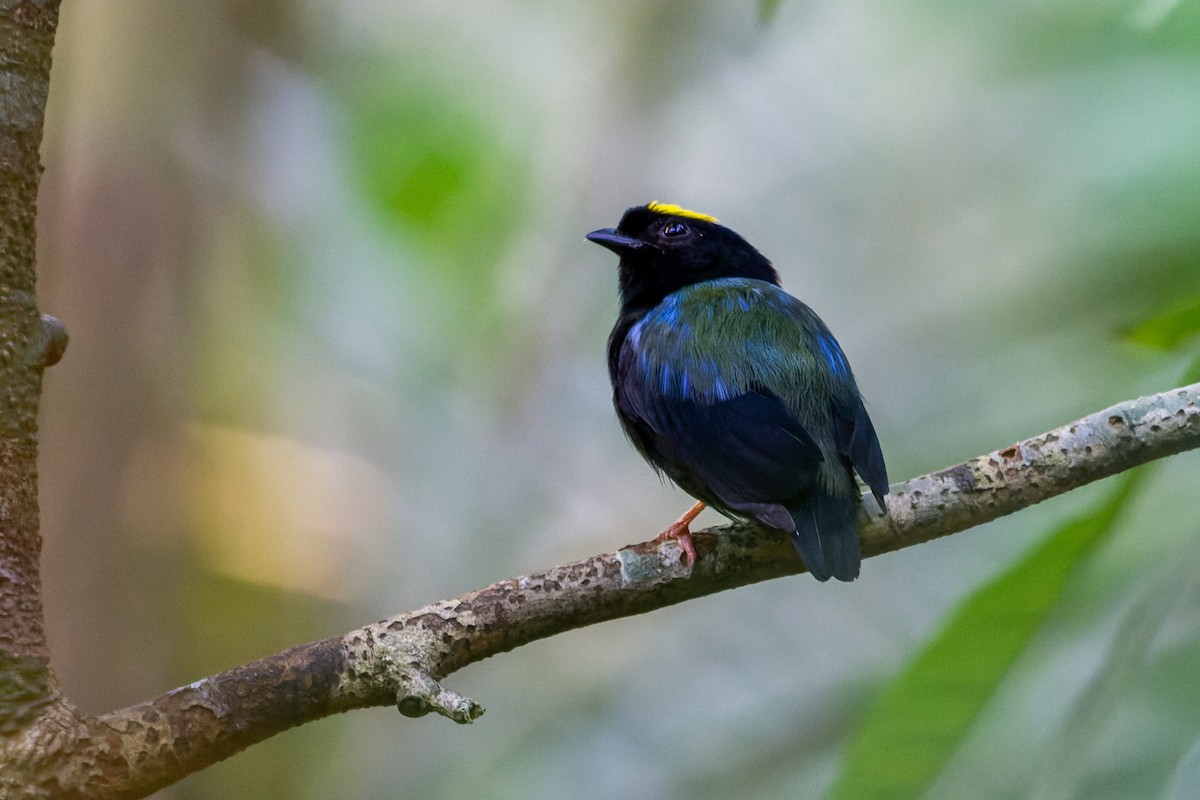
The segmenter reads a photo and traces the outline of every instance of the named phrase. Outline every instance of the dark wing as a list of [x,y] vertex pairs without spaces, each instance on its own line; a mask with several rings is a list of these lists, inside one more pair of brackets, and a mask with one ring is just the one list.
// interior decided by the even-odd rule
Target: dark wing
[[835,409],[837,447],[839,452],[848,459],[850,463],[870,489],[881,509],[885,509],[884,499],[889,487],[886,468],[877,434],[863,403],[860,399],[849,409]]
[[773,527],[791,531],[794,526],[783,505],[802,496],[814,485],[822,458],[819,448],[779,398],[767,392],[752,391],[712,403],[655,391],[634,373],[625,373],[617,389],[618,410],[632,437],[647,459],[691,494],[722,509],[754,517]]

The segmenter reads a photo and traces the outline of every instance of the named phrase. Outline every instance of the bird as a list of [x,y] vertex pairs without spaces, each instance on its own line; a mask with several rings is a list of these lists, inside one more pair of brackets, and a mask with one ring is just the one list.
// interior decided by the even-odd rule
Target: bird
[[860,575],[861,555],[856,516],[862,499],[856,473],[886,515],[887,474],[881,447],[845,353],[824,322],[808,306],[784,290],[773,264],[745,239],[712,216],[654,200],[626,210],[616,227],[591,231],[585,239],[617,253],[620,311],[608,341],[607,357],[616,413],[626,436],[649,464],[699,501],[655,540],[677,539],[688,562],[697,563],[689,525],[706,505],[733,519],[752,520],[788,535],[806,568],[818,580],[852,581]]

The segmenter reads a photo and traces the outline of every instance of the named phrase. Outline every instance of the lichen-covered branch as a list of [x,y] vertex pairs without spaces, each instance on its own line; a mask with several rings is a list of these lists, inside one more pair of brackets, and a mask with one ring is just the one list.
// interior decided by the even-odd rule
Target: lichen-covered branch
[[[677,543],[644,543],[513,579],[369,625],[340,637],[303,645],[96,719],[65,719],[65,713],[50,715],[64,751],[45,771],[27,773],[55,797],[138,797],[285,729],[341,711],[393,703],[408,717],[434,712],[465,724],[483,713],[480,705],[444,688],[439,681],[466,665],[566,630],[644,612],[738,586],[799,572],[804,568],[784,536],[755,526],[735,524],[694,533],[699,559],[691,569],[682,563]],[[886,519],[877,516],[863,525],[864,552],[876,555],[963,530],[1155,459],[1200,447],[1200,383],[1114,406],[1065,426],[958,465],[893,486]]]

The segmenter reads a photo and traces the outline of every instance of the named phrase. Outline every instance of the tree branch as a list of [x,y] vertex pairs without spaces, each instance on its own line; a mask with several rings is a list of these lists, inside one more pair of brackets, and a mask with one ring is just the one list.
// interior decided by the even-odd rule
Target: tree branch
[[[733,524],[694,533],[699,559],[691,570],[681,562],[677,543],[643,543],[513,579],[372,624],[341,636],[300,646],[195,683],[140,704],[71,726],[69,757],[56,763],[52,777],[59,795],[90,798],[139,797],[285,729],[350,709],[393,704],[408,717],[435,712],[462,723],[474,721],[484,710],[476,703],[443,688],[438,681],[469,664],[570,629],[644,612],[739,586],[803,571],[803,567],[785,536],[749,524]],[[972,460],[892,487],[887,517],[866,520],[862,534],[865,555],[874,556],[966,529],[1135,466],[1200,446],[1200,383],[1110,407],[1057,429]]]
[[0,432],[0,737],[35,720],[59,696],[49,669],[43,619],[39,570],[40,545],[36,478],[37,414],[43,367],[57,358],[66,342],[61,326],[38,314],[35,299],[35,205],[41,169],[39,154],[58,6],[57,0],[3,0],[0,4],[0,258]]

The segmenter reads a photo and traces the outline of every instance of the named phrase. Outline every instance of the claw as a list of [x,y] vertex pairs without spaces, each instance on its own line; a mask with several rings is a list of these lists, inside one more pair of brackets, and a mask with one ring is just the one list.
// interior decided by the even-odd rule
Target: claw
[[669,539],[676,539],[684,552],[684,563],[694,565],[697,561],[698,556],[691,538],[690,524],[706,506],[704,502],[698,502],[674,523],[667,528],[652,541],[659,543],[663,542]]

